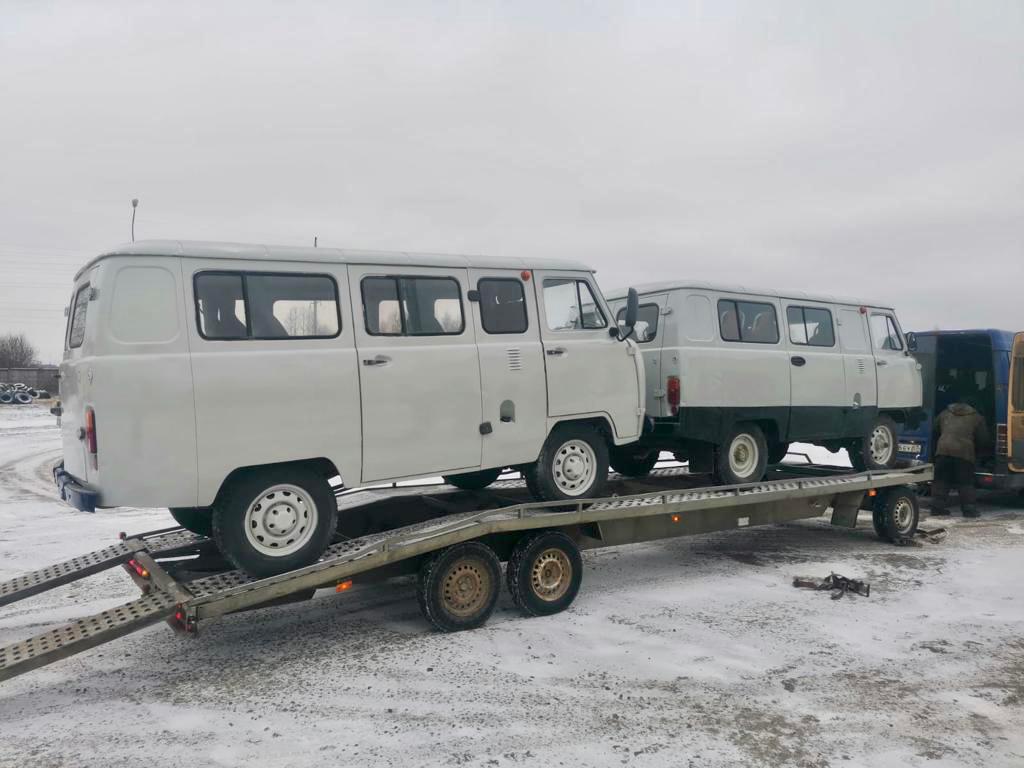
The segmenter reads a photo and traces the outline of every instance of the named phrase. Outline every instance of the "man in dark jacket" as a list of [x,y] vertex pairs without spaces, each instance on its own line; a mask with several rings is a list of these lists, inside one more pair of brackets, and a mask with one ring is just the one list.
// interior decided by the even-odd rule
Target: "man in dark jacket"
[[951,484],[957,488],[963,517],[978,517],[974,481],[976,454],[979,448],[987,444],[988,438],[984,417],[973,407],[966,403],[955,401],[944,410],[935,421],[935,432],[938,436],[935,466],[935,477],[932,487],[933,498],[931,507],[933,515],[948,515],[949,492]]

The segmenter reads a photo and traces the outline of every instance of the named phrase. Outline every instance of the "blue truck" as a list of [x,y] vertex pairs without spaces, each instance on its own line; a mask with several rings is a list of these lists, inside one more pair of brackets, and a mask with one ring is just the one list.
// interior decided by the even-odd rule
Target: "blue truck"
[[976,470],[976,485],[981,488],[1002,489],[1024,489],[1024,332],[986,329],[982,330],[940,330],[911,334],[913,352],[922,369],[923,407],[927,416],[917,427],[903,429],[899,438],[900,459],[932,462],[937,437],[933,432],[935,418],[957,397],[970,403],[985,417],[992,443],[979,449]]

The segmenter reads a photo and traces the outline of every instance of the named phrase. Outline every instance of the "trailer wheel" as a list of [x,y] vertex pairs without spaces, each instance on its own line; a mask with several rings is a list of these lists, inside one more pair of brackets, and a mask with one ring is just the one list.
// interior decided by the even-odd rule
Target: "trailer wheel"
[[637,443],[624,446],[613,446],[609,453],[609,462],[612,469],[625,477],[641,478],[647,476],[655,466],[660,456],[660,451],[656,448],[648,448],[640,447]]
[[245,471],[224,489],[213,508],[213,537],[222,553],[238,568],[253,576],[266,577],[309,565],[317,561],[330,543],[335,531],[337,512],[337,503],[327,479],[307,467],[286,465]]
[[897,459],[897,425],[890,417],[882,415],[874,419],[866,435],[847,446],[851,464],[858,471],[893,468]]
[[493,612],[497,600],[501,576],[501,566],[497,556],[491,548],[479,542],[472,541],[455,545],[441,551],[424,562],[419,573],[417,594],[420,608],[427,621],[440,631],[452,632],[475,628],[484,624]]
[[582,574],[582,560],[579,549],[569,536],[559,531],[541,531],[524,537],[517,543],[509,560],[506,571],[506,582],[514,603],[525,614],[531,616],[550,615],[566,609],[574,600],[581,586]]
[[767,442],[761,429],[755,424],[739,424],[731,430],[716,451],[715,472],[721,484],[730,485],[757,482],[763,479],[768,461],[768,453]]
[[534,497],[542,501],[575,500],[598,497],[602,494],[607,483],[609,461],[607,445],[603,437],[595,428],[585,424],[566,423],[556,426],[549,435],[536,462],[525,469],[524,474],[528,488]]
[[877,496],[872,512],[872,522],[877,535],[882,539],[893,542],[912,537],[917,529],[920,511],[917,495],[913,490],[905,487],[898,487]]
[[502,471],[501,468],[490,469],[454,475],[447,475],[443,476],[444,482],[463,490],[482,490],[498,479]]
[[200,508],[168,508],[172,518],[180,525],[186,529],[201,536],[210,537],[213,531],[212,516],[212,510],[208,507]]

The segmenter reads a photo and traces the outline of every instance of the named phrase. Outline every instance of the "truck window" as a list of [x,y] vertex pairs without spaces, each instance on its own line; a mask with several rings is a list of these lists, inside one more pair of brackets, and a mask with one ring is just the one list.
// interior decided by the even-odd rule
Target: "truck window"
[[607,322],[587,282],[570,278],[545,279],[543,289],[546,319],[548,328],[553,331],[598,329],[606,327]]
[[733,342],[776,344],[779,340],[779,330],[774,305],[766,303],[738,301],[722,299],[718,303],[718,310],[721,336],[723,340]]
[[791,342],[798,345],[803,345],[825,347],[833,347],[835,343],[835,338],[831,312],[825,309],[809,307],[789,306],[787,310],[787,321]]
[[202,337],[209,340],[225,340],[244,339],[248,336],[246,312],[244,298],[243,280],[241,274],[213,273],[202,273],[195,276],[194,283],[199,332]]
[[384,276],[364,278],[361,282],[365,328],[369,335],[419,336],[460,335],[465,329],[460,287],[458,281],[449,277],[418,277]]
[[[660,309],[656,303],[639,304],[634,336],[635,340],[639,343],[648,343],[654,340],[657,334]],[[617,312],[617,325],[624,326],[625,306]]]
[[88,303],[91,290],[90,284],[87,283],[80,287],[75,297],[71,313],[68,344],[69,348],[77,348],[82,345],[85,333]]
[[892,316],[884,314],[871,314],[870,319],[870,330],[875,349],[889,351],[902,351],[903,343]]
[[525,332],[529,326],[523,286],[519,280],[508,278],[483,278],[478,281],[479,302],[482,328],[487,334],[516,334]]
[[339,305],[335,280],[325,275],[245,274],[247,312],[251,315],[252,337],[258,339],[295,338],[331,338],[337,336],[340,330]]

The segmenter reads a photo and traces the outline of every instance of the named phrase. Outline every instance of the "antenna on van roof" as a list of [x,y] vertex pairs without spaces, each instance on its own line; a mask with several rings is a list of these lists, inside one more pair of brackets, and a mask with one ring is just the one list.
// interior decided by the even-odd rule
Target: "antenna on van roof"
[[135,215],[137,207],[139,202],[138,198],[134,198],[130,200],[132,208],[131,231],[131,240],[134,244],[135,239],[134,234]]
[[314,243],[313,245],[315,249],[318,245],[318,237],[316,236],[314,236]]

